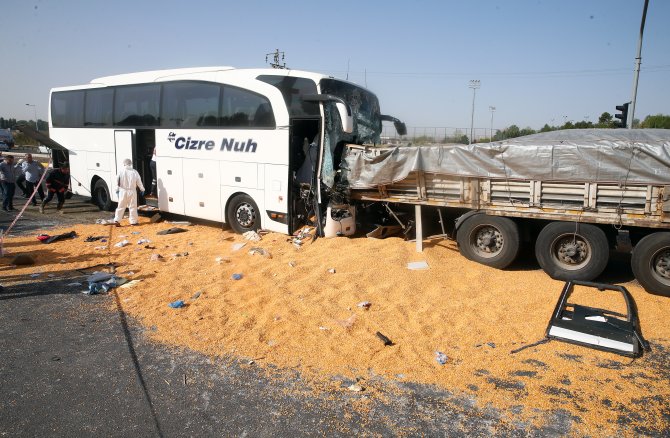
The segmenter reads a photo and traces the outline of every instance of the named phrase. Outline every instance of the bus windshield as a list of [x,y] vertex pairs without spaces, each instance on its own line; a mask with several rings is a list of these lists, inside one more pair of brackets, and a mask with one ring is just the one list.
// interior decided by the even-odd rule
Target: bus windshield
[[356,143],[379,143],[382,126],[379,103],[377,97],[372,93],[364,89],[353,84],[333,79],[321,79],[320,84],[322,94],[331,94],[343,99],[348,103],[352,110],[355,122],[353,135]]

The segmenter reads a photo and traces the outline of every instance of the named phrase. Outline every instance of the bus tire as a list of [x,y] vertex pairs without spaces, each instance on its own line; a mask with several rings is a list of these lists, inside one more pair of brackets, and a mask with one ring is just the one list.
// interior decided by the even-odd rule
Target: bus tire
[[632,270],[636,278],[646,291],[650,293],[670,297],[670,232],[657,232],[646,236],[639,241],[632,251],[631,264]]
[[93,200],[94,204],[98,206],[100,210],[105,211],[112,211],[113,204],[111,200],[110,194],[106,184],[103,180],[99,180],[94,184],[93,195]]
[[502,269],[510,265],[517,257],[519,250],[519,233],[517,224],[512,220],[508,218],[483,214],[478,214],[467,219],[458,229],[457,238],[460,254],[471,260],[498,269]]
[[601,274],[609,262],[609,243],[604,231],[595,225],[570,222],[551,222],[542,229],[538,236],[535,247],[535,254],[538,262],[544,271],[552,278],[562,280],[574,280],[589,281],[593,280]]
[[259,229],[261,224],[261,217],[260,212],[256,204],[251,197],[245,194],[236,195],[229,203],[227,210],[227,220],[233,230],[238,234],[242,234],[248,231],[255,231]]

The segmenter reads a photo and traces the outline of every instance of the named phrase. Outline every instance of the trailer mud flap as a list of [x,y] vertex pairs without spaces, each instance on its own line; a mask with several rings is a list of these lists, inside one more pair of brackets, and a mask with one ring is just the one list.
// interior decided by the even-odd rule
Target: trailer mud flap
[[[547,338],[554,339],[631,357],[641,356],[642,350],[649,351],[649,343],[642,338],[636,307],[631,295],[623,286],[577,281],[568,281],[565,285],[547,328],[546,333]],[[627,310],[625,314],[606,309],[587,306],[574,303],[568,301],[576,285],[596,289],[602,293],[611,292],[619,292],[622,296]]]

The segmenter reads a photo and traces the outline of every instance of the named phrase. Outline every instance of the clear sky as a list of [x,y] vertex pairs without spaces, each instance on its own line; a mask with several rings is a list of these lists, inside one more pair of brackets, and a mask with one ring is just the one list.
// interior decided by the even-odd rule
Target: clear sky
[[[84,84],[97,77],[146,70],[202,66],[265,67],[265,54],[278,49],[285,52],[287,67],[326,73],[367,86],[379,97],[383,113],[394,115],[412,126],[443,127],[469,127],[472,100],[471,79],[482,80],[476,96],[475,127],[489,127],[489,106],[495,106],[494,127],[503,128],[511,124],[538,129],[545,123],[560,125],[566,120],[596,120],[604,110],[614,114],[615,106],[631,99],[634,63],[644,0],[573,0],[349,1],[292,1],[52,0],[2,0],[0,11],[2,22],[0,57],[3,61],[0,85],[0,116],[34,119],[33,104],[39,118],[46,120],[49,88]],[[670,0],[650,0],[644,37],[636,117],[642,119],[647,115],[670,112]]]

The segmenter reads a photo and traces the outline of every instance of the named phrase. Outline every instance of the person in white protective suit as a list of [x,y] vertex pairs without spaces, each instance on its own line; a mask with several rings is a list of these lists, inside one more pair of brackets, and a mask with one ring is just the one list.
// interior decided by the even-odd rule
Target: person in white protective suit
[[137,194],[136,189],[140,189],[142,196],[145,190],[138,172],[132,168],[132,161],[126,158],[123,163],[125,167],[118,173],[117,180],[118,188],[117,193],[119,197],[118,208],[115,210],[114,225],[119,226],[127,207],[129,211],[129,223],[134,226],[138,225]]

